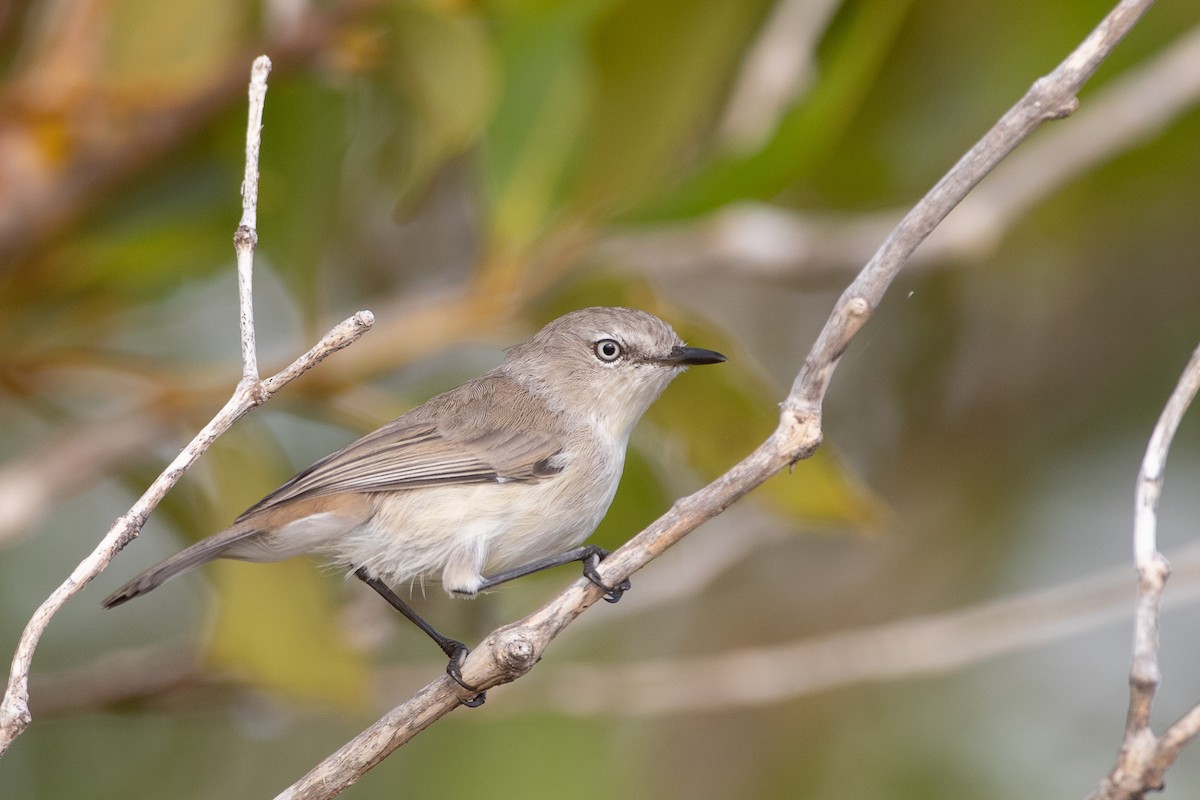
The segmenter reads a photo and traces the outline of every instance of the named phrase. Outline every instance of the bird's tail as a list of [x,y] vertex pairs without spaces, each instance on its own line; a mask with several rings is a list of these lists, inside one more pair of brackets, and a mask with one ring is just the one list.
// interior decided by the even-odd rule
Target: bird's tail
[[234,527],[200,541],[146,570],[105,599],[102,604],[106,608],[112,608],[154,589],[176,576],[192,570],[221,557],[240,557],[230,550],[236,550],[238,545],[245,545],[248,539],[258,536],[263,532],[255,528],[241,529]]

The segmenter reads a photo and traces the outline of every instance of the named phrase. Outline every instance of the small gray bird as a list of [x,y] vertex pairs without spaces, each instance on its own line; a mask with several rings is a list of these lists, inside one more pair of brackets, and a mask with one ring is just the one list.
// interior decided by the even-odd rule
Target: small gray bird
[[[153,589],[173,577],[220,558],[267,562],[309,553],[321,554],[348,568],[430,636],[450,659],[447,671],[462,685],[459,669],[467,647],[435,630],[389,587],[437,579],[451,595],[470,596],[500,583],[570,561],[582,561],[585,573],[614,603],[629,586],[604,587],[594,569],[607,552],[594,545],[580,546],[602,520],[618,486],[630,432],[650,405],[685,367],[726,361],[718,352],[686,346],[668,324],[645,311],[597,306],[572,312],[549,323],[531,339],[510,349],[502,364],[486,374],[431,399],[344,448],[316,462],[240,515],[230,527],[189,547],[139,575],[104,601],[109,609]],[[482,703],[482,693],[467,704]]]

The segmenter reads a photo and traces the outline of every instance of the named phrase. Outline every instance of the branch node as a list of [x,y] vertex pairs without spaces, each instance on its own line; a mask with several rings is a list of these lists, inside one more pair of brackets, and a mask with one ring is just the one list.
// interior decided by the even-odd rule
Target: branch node
[[234,242],[235,250],[239,251],[254,250],[258,240],[256,231],[247,225],[243,224],[237,227],[234,237]]
[[1152,731],[1147,728],[1134,732],[1128,736],[1121,749],[1117,765],[1109,779],[1114,786],[1127,793],[1130,797],[1143,796],[1144,792],[1161,790],[1163,785],[1162,776],[1155,763],[1158,746],[1157,740]]
[[114,543],[116,551],[122,550],[132,541],[137,538],[145,521],[144,515],[137,514],[130,511],[120,517],[120,532]]
[[1068,116],[1078,109],[1080,103],[1074,93],[1064,94],[1064,90],[1069,88],[1062,85],[1055,75],[1051,74],[1037,79],[1031,86],[1029,93],[1034,102],[1034,107],[1039,113],[1039,118],[1046,121],[1062,119]]
[[845,307],[846,314],[855,318],[863,318],[868,316],[871,312],[871,306],[867,299],[861,296],[856,296],[847,300]]
[[1053,120],[1062,119],[1074,113],[1079,108],[1080,104],[1078,98],[1074,96],[1070,96],[1061,102],[1057,108],[1051,110],[1048,119]]
[[1171,565],[1162,553],[1156,551],[1150,560],[1139,568],[1139,580],[1144,589],[1151,589],[1161,591],[1171,574]]
[[503,632],[493,641],[493,659],[497,667],[510,679],[514,679],[528,672],[540,659],[540,650],[533,639],[521,629],[511,629]]
[[798,404],[784,403],[784,421],[786,425],[784,452],[788,453],[788,465],[793,466],[798,462],[811,457],[819,447],[823,440],[821,407],[812,408]]
[[262,405],[269,399],[271,395],[263,381],[255,377],[252,377],[248,379],[244,388],[248,401],[252,407],[257,407]]

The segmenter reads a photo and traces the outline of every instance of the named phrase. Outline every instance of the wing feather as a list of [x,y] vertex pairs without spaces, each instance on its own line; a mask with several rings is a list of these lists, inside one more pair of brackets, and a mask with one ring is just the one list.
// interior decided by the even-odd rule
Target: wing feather
[[[554,477],[562,468],[548,469],[546,464],[562,450],[562,437],[558,435],[555,416],[516,382],[500,374],[491,374],[438,397],[308,467],[241,515],[239,521],[266,509],[297,500],[346,492],[379,492],[458,484],[546,480]],[[511,417],[495,414],[496,403],[507,404],[520,400],[522,407],[533,411],[535,418],[520,426],[496,424]]]

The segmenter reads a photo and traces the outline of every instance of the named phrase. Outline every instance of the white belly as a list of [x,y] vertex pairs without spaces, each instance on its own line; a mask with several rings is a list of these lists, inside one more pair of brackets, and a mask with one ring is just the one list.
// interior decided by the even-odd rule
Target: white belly
[[447,592],[474,595],[485,575],[522,565],[542,557],[561,553],[583,542],[593,532],[608,509],[620,478],[623,456],[618,460],[599,469],[565,469],[561,474],[541,482],[486,484],[423,488],[393,494],[381,501],[379,511],[365,524],[331,539],[321,549],[348,566],[361,567],[392,585],[440,579]]

